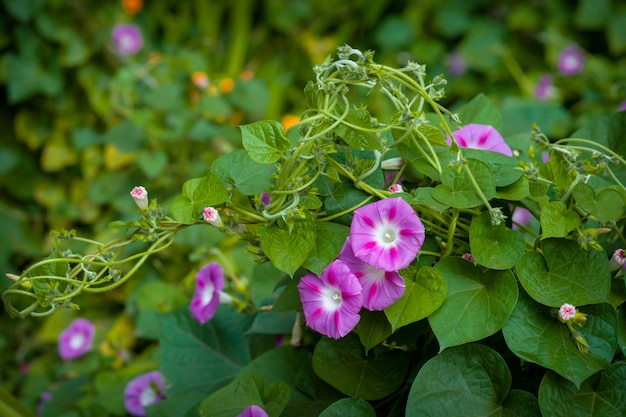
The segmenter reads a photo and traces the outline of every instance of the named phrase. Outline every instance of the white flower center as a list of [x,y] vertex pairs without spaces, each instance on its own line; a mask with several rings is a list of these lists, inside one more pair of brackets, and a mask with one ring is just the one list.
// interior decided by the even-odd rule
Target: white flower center
[[72,336],[69,343],[70,347],[75,350],[80,348],[84,345],[86,337],[81,333],[77,333],[73,335]]
[[323,305],[326,310],[332,311],[336,310],[341,307],[342,301],[342,297],[341,292],[338,288],[331,287],[324,289]]
[[120,41],[120,49],[124,50],[125,51],[132,50],[134,46],[134,41],[132,37],[130,36],[122,36],[119,41]]
[[203,291],[201,295],[202,305],[204,306],[208,305],[211,301],[214,295],[214,285],[211,283],[207,283],[206,287]]
[[156,401],[157,397],[156,393],[153,388],[149,386],[141,392],[139,399],[141,406],[144,407],[148,406],[152,404]]
[[398,232],[397,228],[390,224],[384,224],[379,227],[376,234],[377,239],[379,244],[383,246],[388,246],[394,244],[396,241],[398,236]]
[[580,65],[580,61],[577,56],[572,55],[570,55],[565,58],[564,63],[564,67],[569,70],[573,70],[577,69]]

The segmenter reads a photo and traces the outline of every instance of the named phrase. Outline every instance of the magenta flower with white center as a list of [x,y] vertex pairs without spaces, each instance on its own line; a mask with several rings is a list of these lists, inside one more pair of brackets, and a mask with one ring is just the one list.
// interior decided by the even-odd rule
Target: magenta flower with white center
[[196,283],[195,292],[189,307],[192,315],[199,323],[203,324],[209,321],[215,314],[220,303],[220,293],[223,288],[224,282],[224,276],[222,267],[217,263],[210,263],[199,270],[196,276]]
[[268,417],[268,415],[266,411],[262,408],[256,405],[252,405],[241,411],[243,412],[239,414],[235,417]]
[[145,407],[152,405],[165,399],[164,389],[162,376],[159,371],[152,371],[138,376],[128,382],[124,391],[124,404],[127,412],[135,416],[146,416]]
[[[453,132],[456,142],[459,147],[486,150],[501,153],[508,156],[512,156],[512,151],[498,131],[490,125],[476,124],[469,124]],[[451,138],[447,136],[447,143],[451,145],[452,141]]]
[[219,213],[214,207],[205,207],[203,210],[203,217],[205,221],[209,223],[218,228],[220,228],[223,226],[223,222]]
[[148,193],[146,189],[142,186],[136,186],[131,190],[130,195],[134,200],[138,208],[143,211],[147,209],[149,201],[148,198]]
[[560,318],[565,322],[574,318],[576,314],[576,310],[575,306],[571,305],[572,304],[564,303],[560,308],[558,313]]
[[311,272],[303,276],[297,286],[302,303],[306,324],[312,329],[333,339],[338,339],[350,333],[360,320],[359,312],[362,306],[362,287],[357,278],[345,263],[339,260],[335,260],[329,264],[327,268],[323,270],[319,278]]
[[357,278],[362,287],[363,301],[363,307],[371,311],[379,311],[390,306],[404,294],[405,288],[405,281],[397,271],[387,271],[376,268],[366,263],[355,257],[351,246],[350,237],[348,237],[338,257],[339,260],[343,261]]
[[381,200],[367,205],[355,210],[350,229],[351,246],[355,257],[376,268],[388,271],[397,271],[409,265],[415,258],[424,242],[425,236],[424,226],[411,206],[403,198],[398,197]]
[[119,55],[128,56],[136,54],[143,46],[143,37],[141,31],[138,26],[130,24],[117,24],[112,31],[112,40],[114,49]]
[[95,325],[87,319],[79,318],[73,321],[60,335],[58,341],[59,355],[65,360],[71,360],[83,355],[91,348],[95,332]]
[[558,61],[557,67],[559,72],[564,75],[574,75],[580,73],[583,69],[585,62],[585,54],[578,46],[573,45],[567,47],[562,50],[559,56]]

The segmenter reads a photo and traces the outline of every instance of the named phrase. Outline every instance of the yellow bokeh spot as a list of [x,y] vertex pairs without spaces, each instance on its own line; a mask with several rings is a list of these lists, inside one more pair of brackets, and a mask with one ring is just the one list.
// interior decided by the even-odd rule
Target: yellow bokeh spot
[[294,125],[300,121],[300,117],[291,114],[288,114],[284,115],[281,121],[281,123],[285,131],[285,132]]
[[136,159],[137,155],[133,153],[123,151],[111,144],[106,144],[104,151],[104,163],[107,170],[112,171],[118,170],[133,163]]

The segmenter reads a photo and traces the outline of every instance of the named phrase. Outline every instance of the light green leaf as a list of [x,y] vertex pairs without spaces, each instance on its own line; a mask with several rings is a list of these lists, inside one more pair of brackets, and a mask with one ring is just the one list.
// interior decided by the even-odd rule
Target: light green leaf
[[229,200],[229,194],[219,178],[214,174],[210,173],[201,180],[191,195],[187,195],[187,197],[191,197],[191,201],[194,209],[199,212],[202,208],[209,206],[213,206],[221,204]]
[[[454,165],[448,165],[443,170],[441,177],[442,184],[437,185],[434,189],[432,193],[433,198],[442,203],[455,208],[469,208],[481,205],[483,201],[477,193],[476,189],[465,167],[462,167],[459,171]],[[496,196],[496,190],[493,175],[488,165],[475,159],[468,159],[467,164],[478,186],[487,200]]]
[[315,243],[302,266],[319,276],[324,269],[338,256],[350,232],[350,227],[339,224],[330,222],[315,222]]
[[520,232],[508,228],[502,223],[496,226],[492,225],[489,212],[485,211],[479,216],[475,217],[472,221],[470,228],[470,241],[471,253],[477,263],[488,268],[500,270],[508,269],[513,267],[524,252],[526,243],[524,237]]
[[502,129],[502,118],[498,109],[494,103],[486,96],[482,93],[480,93],[458,110],[457,114],[464,125],[475,123],[476,124],[490,125],[499,131]]
[[282,125],[277,121],[260,121],[254,123],[240,126],[242,137],[243,146],[248,153],[251,159],[260,163],[271,163],[279,160],[283,152],[287,150],[290,145],[290,141],[285,135]]
[[309,218],[295,220],[289,225],[280,226],[277,224],[268,225],[260,229],[260,235],[261,247],[264,252],[276,267],[292,276],[297,269],[303,265],[307,258],[315,243],[315,226],[313,221]]
[[564,303],[580,305],[608,302],[611,283],[610,273],[606,253],[602,251],[581,249],[576,242],[564,239],[545,239],[542,244],[543,255],[540,251],[527,252],[519,260],[516,267],[516,271],[521,284],[531,297],[542,304],[553,307],[559,307]]
[[447,257],[436,264],[435,268],[441,272],[447,283],[447,296],[441,307],[428,317],[429,322],[442,350],[448,347],[479,340],[491,335],[500,330],[513,310],[518,296],[518,287],[515,278],[510,270],[498,271],[477,267],[464,259],[455,257]]
[[380,141],[374,133],[366,131],[372,129],[371,116],[369,112],[365,109],[357,110],[354,109],[349,111],[345,119],[346,122],[353,126],[349,126],[343,123],[338,126],[334,131],[335,133],[354,149],[367,150],[377,150],[381,148],[381,144]]
[[574,187],[572,194],[580,208],[597,218],[600,222],[605,224],[612,220],[617,220],[623,215],[626,208],[623,195],[615,189],[611,188],[605,188],[601,190],[596,194],[595,189],[591,186],[581,182]]
[[273,176],[276,171],[276,166],[269,164],[262,164],[251,159],[246,151],[239,149],[224,155],[214,161],[211,167],[211,171],[219,177],[223,182],[232,184],[235,189],[245,195],[251,195],[260,194],[271,189],[274,182]]
[[587,322],[581,327],[576,326],[576,330],[583,336],[589,346],[589,352],[581,353],[573,341],[568,327],[559,321],[553,309],[535,302],[522,291],[515,309],[502,330],[508,347],[521,359],[538,364],[554,371],[578,386],[586,379],[595,373],[609,366],[617,346],[617,319],[615,309],[609,304],[588,305],[580,308],[587,316]]
[[488,347],[478,344],[470,344],[447,349],[427,362],[420,370],[412,385],[407,402],[406,417],[473,417],[496,416],[519,417],[540,417],[538,400],[530,393],[518,390],[510,390],[512,379],[509,369],[500,354]]
[[419,269],[415,275],[414,280],[408,279],[405,280],[405,291],[401,298],[397,300],[394,304],[384,310],[394,332],[401,327],[411,323],[416,322],[428,316],[440,307],[446,297],[447,289],[446,281],[440,271],[432,267],[424,266]]
[[191,224],[195,223],[198,219],[193,208],[191,201],[188,197],[182,196],[178,196],[172,203],[170,211],[176,220],[184,224]]
[[580,226],[580,216],[572,209],[568,209],[566,205],[560,201],[552,201],[542,207],[540,215],[540,222],[542,230],[542,239],[551,238],[559,238],[567,236],[571,231]]

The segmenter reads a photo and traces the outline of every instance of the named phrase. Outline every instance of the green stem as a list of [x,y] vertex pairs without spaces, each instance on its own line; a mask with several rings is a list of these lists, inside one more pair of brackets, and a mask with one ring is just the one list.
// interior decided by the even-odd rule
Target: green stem
[[226,73],[232,77],[236,77],[242,72],[248,49],[251,29],[251,19],[253,15],[252,10],[252,0],[239,0],[233,3],[232,18],[232,37],[228,49],[229,53],[229,57],[226,69]]

